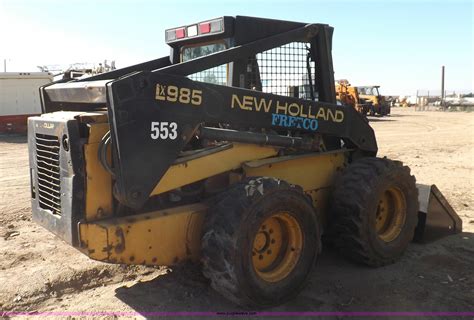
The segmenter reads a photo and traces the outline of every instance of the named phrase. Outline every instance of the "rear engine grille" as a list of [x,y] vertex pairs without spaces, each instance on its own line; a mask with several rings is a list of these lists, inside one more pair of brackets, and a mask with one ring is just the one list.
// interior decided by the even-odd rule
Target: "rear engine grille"
[[36,134],[36,150],[37,170],[38,194],[39,206],[44,209],[50,210],[54,214],[60,215],[61,211],[60,173],[59,153],[60,149],[60,145],[58,137],[41,134]]

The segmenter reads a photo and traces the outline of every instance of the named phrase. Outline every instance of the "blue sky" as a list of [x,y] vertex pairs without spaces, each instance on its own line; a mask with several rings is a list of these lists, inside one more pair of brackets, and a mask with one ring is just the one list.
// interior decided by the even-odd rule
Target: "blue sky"
[[304,1],[300,0],[244,1],[119,1],[0,0],[0,59],[7,59],[7,71],[37,71],[36,65],[69,64],[79,62],[100,62],[106,59],[115,59],[118,68],[169,54],[169,50],[164,41],[164,29],[224,15],[246,15],[307,22],[328,23],[334,27],[333,52],[335,79],[347,78],[353,85],[380,84],[383,94],[414,94],[417,89],[439,90],[441,65],[446,65],[446,90],[474,91],[473,50],[473,1]]

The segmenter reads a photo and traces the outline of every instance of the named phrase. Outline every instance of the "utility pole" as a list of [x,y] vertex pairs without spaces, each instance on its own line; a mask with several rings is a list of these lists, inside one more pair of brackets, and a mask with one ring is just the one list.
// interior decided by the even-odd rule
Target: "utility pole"
[[441,106],[443,106],[444,108],[445,92],[445,66],[442,66],[441,81]]
[[7,59],[4,59],[4,72],[6,72],[6,63]]

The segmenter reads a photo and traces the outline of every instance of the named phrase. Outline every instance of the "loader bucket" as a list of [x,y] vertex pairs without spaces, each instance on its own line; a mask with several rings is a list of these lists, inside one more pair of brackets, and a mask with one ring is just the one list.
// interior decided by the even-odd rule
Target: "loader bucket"
[[417,184],[419,196],[419,203],[418,224],[415,230],[414,241],[417,242],[430,242],[446,236],[462,232],[462,221],[443,195],[435,185],[427,185]]

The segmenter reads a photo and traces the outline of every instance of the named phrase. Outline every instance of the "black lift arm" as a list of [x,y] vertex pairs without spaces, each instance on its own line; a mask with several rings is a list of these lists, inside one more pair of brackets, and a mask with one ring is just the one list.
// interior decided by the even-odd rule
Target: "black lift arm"
[[[190,80],[185,77],[153,72],[142,72],[107,84],[107,96],[109,108],[109,119],[115,151],[116,198],[128,206],[138,208],[147,200],[150,193],[187,143],[196,133],[200,125],[206,123],[224,123],[237,126],[298,132],[317,133],[341,138],[347,147],[356,149],[368,156],[375,156],[377,149],[374,132],[363,117],[353,109],[331,104],[276,95],[250,90],[204,83]],[[157,138],[152,128],[164,122],[170,131],[176,130],[176,134],[170,134]]]
[[[336,105],[331,49],[332,28],[324,24],[308,24],[247,17],[224,17],[225,32],[212,37],[229,43],[228,49],[177,64],[182,42],[172,42],[172,56],[162,58],[78,81],[55,84],[41,88],[43,112],[61,110],[79,110],[84,111],[104,108],[108,109],[114,163],[115,183],[114,195],[124,205],[135,208],[141,208],[154,188],[188,142],[198,134],[219,138],[240,141],[271,141],[274,145],[289,146],[305,150],[312,149],[300,136],[308,133],[323,136],[325,141],[334,141],[337,148],[341,148],[340,141],[360,156],[376,156],[377,146],[374,132],[365,119],[353,109]],[[311,89],[313,100],[307,100],[242,88],[241,81],[248,67],[248,59],[266,51],[295,42],[305,42],[311,55],[305,58],[305,62],[315,61],[315,85]],[[218,66],[229,63],[230,87],[189,80],[186,76]],[[257,134],[201,128],[222,122],[234,128],[257,128],[266,132]],[[189,44],[206,43],[207,39],[196,37],[182,41]],[[290,134],[269,136],[273,131]],[[317,91],[319,97],[315,102],[313,90]]]

